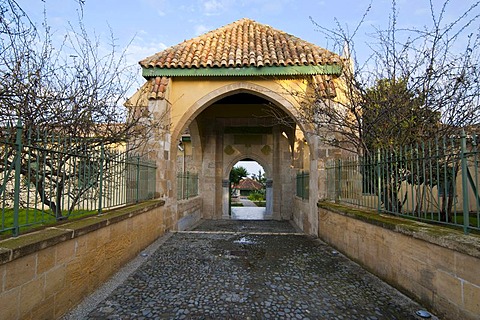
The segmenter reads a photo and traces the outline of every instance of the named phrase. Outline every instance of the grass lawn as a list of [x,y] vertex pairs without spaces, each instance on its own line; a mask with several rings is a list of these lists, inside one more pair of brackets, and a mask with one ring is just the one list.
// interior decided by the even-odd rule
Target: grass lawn
[[243,207],[243,204],[240,202],[232,202],[231,205],[231,207]]
[[[19,210],[19,214],[18,219],[20,227],[20,233],[48,226],[54,225],[58,223],[55,218],[53,213],[50,209],[42,211],[41,209],[29,208],[24,208]],[[0,221],[0,239],[5,237],[11,235],[11,230],[3,230],[14,227],[14,212],[13,208],[6,208],[1,212]],[[68,212],[64,210],[63,214],[69,221],[78,219],[96,214],[97,210],[75,210],[71,212],[70,216],[65,216]]]

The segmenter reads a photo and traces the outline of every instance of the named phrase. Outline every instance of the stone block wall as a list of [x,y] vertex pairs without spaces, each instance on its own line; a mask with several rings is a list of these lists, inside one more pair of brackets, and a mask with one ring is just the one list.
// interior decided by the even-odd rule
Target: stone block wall
[[191,227],[196,223],[202,218],[202,207],[203,203],[202,198],[197,196],[193,198],[186,200],[179,201],[177,205],[177,230],[183,231]]
[[293,221],[303,232],[307,234],[311,234],[311,224],[308,218],[308,213],[310,208],[309,204],[309,200],[307,199],[302,200],[301,198],[297,197],[295,197],[293,205],[294,208],[293,213]]
[[0,241],[0,320],[23,319],[57,319],[76,305],[84,298],[102,284],[122,266],[164,233],[163,214],[163,201],[157,200],[113,211],[107,214],[67,223],[59,226],[9,239]]
[[432,310],[436,315],[443,319],[479,319],[480,311],[480,235],[465,235],[459,231],[398,218],[329,204],[319,204],[319,237],[384,280]]

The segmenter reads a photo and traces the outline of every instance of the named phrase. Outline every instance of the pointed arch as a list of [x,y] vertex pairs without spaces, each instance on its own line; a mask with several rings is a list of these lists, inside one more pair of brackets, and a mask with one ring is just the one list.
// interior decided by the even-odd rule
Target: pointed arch
[[240,93],[247,93],[261,97],[279,107],[291,117],[304,132],[309,132],[304,123],[299,122],[298,110],[294,103],[286,98],[280,93],[274,91],[266,87],[250,82],[236,82],[216,89],[210,92],[199,99],[183,114],[177,125],[173,130],[172,135],[172,141],[176,141],[185,129],[190,123],[194,119],[203,111],[217,101],[218,101],[225,97]]

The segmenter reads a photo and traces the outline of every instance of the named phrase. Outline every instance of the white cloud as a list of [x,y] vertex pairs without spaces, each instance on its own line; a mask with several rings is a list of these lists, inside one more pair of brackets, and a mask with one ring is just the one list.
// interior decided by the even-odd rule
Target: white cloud
[[241,0],[240,5],[246,8],[253,9],[256,11],[265,12],[269,14],[275,13],[275,14],[280,12],[287,11],[288,7],[292,5],[299,5],[289,0],[274,0],[276,1],[268,0]]
[[148,32],[146,31],[147,30],[141,29],[137,31],[137,38],[138,40],[138,36],[141,35],[148,35]]
[[218,15],[224,11],[225,9],[225,5],[221,1],[213,0],[210,0],[203,2],[203,9],[206,15]]
[[160,17],[166,16],[167,12],[171,11],[170,10],[170,2],[165,0],[142,0],[143,4],[146,6],[150,7],[152,12],[156,12],[158,16],[162,16]]
[[155,42],[145,43],[137,40],[129,46],[126,52],[126,64],[132,67],[135,74],[134,82],[132,86],[125,96],[131,97],[139,87],[141,87],[145,83],[145,79],[141,75],[141,69],[138,62],[146,58],[167,48],[165,44],[160,42],[154,43]]
[[196,25],[194,28],[195,35],[197,36],[202,34],[212,29],[213,28],[203,25]]
[[162,51],[168,47],[161,42],[159,43],[149,43],[145,44],[141,43],[132,43],[128,48],[126,53],[127,57],[126,61],[128,65],[133,65],[138,64],[139,61],[158,52]]
[[178,7],[178,12],[195,12],[195,9],[193,5],[182,5]]
[[203,14],[207,16],[215,16],[220,15],[232,9],[232,7],[236,4],[235,0],[200,0],[200,7]]

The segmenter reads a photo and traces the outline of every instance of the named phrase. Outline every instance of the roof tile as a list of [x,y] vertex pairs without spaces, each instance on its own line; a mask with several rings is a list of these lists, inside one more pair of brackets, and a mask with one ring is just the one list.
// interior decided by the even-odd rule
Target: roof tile
[[284,32],[245,18],[174,46],[140,61],[141,66],[145,68],[177,68],[184,69],[221,67],[225,68],[246,67],[279,66],[324,65],[340,64],[340,57],[336,54]]
[[155,77],[150,80],[152,84],[151,91],[148,98],[150,99],[157,100],[162,100],[165,98],[165,94],[169,81],[170,80],[166,77]]
[[234,186],[234,188],[242,190],[259,190],[263,188],[263,185],[259,182],[250,178],[246,178],[241,180],[240,180],[239,184]]

